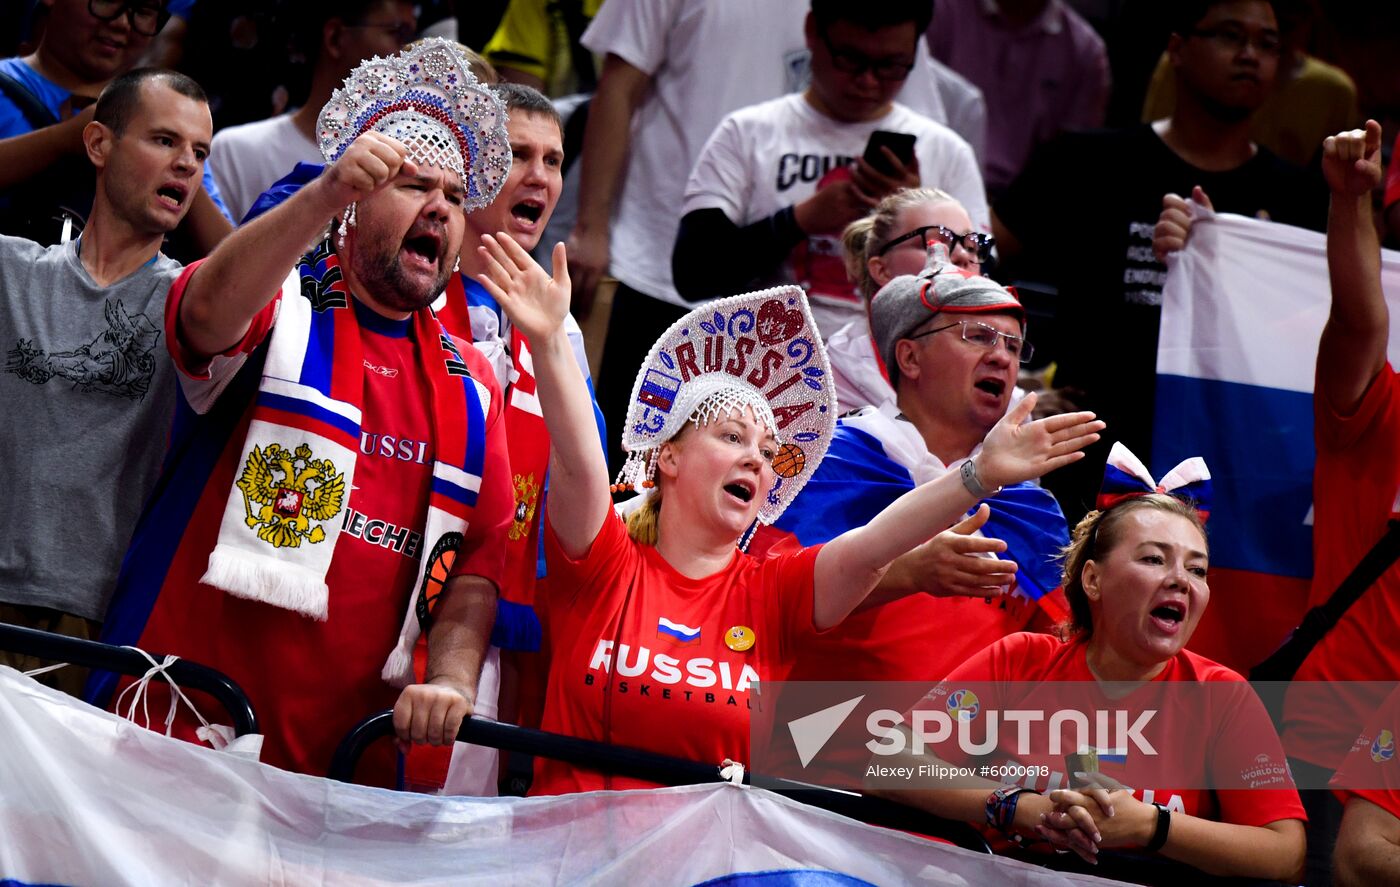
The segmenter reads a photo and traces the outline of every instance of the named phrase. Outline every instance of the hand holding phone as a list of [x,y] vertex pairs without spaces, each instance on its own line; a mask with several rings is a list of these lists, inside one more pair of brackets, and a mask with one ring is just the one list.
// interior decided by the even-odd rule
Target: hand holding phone
[[913,161],[916,136],[912,134],[881,130],[876,130],[871,133],[863,153],[863,159],[877,171],[887,176],[895,175],[895,170],[881,148],[888,147],[901,163],[907,165]]

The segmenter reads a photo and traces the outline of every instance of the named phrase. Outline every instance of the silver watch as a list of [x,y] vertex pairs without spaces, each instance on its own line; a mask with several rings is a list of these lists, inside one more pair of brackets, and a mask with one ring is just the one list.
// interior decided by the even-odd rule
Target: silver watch
[[994,496],[1000,492],[1002,488],[989,489],[984,486],[978,474],[974,458],[970,458],[962,463],[960,470],[961,481],[967,490],[976,498],[980,500]]

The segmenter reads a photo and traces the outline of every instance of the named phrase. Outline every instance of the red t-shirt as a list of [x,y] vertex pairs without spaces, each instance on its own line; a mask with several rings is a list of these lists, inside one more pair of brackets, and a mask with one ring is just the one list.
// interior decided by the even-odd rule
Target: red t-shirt
[[[1012,633],[1023,631],[1048,631],[1055,626],[1043,605],[1022,594],[990,597],[936,597],[924,594],[913,594],[888,603],[855,612],[832,629],[805,637],[788,681],[938,682],[977,652]],[[795,537],[767,527],[760,527],[749,549],[756,557],[800,549]],[[1051,592],[1061,610],[1069,611],[1061,589]],[[911,706],[917,697],[907,700]]]
[[1332,780],[1336,795],[1344,803],[1351,797],[1360,797],[1381,807],[1394,816],[1400,817],[1400,762],[1396,755],[1396,737],[1400,730],[1400,688],[1388,697],[1355,740],[1351,749]]
[[[1001,724],[995,750],[978,760],[964,750],[955,739],[929,744],[934,755],[951,764],[1044,768],[1049,771],[1007,780],[1044,792],[1069,786],[1064,757],[1049,756],[1051,712],[1068,709],[1084,712],[1110,711],[1115,724],[1120,711],[1127,711],[1125,726],[1136,724],[1148,710],[1156,714],[1143,722],[1138,734],[1156,753],[1149,756],[1125,731],[1110,727],[1108,746],[1098,745],[1100,772],[1133,789],[1140,801],[1162,803],[1172,811],[1220,821],[1257,827],[1280,819],[1306,819],[1302,806],[1288,774],[1282,748],[1263,706],[1239,674],[1187,650],[1177,654],[1147,687],[1116,699],[1105,694],[1087,665],[1087,644],[1031,633],[1016,633],[994,644],[957,669],[916,708],[971,712],[973,724],[987,712],[1045,711],[1045,719],[1028,721],[1031,754],[1017,754],[1020,724]],[[1160,705],[1164,698],[1154,691],[1169,683],[1238,683],[1240,692],[1200,693],[1208,703],[1189,710],[1189,720],[1173,719]],[[1084,738],[1068,720],[1061,720],[1058,745],[1075,752]],[[1185,774],[1188,786],[1239,785],[1239,789],[1173,788],[1153,781],[1164,774]]]
[[[1400,487],[1400,385],[1389,363],[1372,383],[1352,416],[1340,416],[1319,392],[1315,397],[1314,570],[1309,607],[1323,603],[1383,535]],[[1297,673],[1285,705],[1283,734],[1289,755],[1332,770],[1340,764],[1369,715],[1382,703],[1386,691],[1377,685],[1341,682],[1392,681],[1400,678],[1400,566],[1393,565],[1348,610],[1336,626],[1324,636]],[[1313,687],[1301,682],[1329,682]]]
[[[351,489],[339,520],[341,529],[326,578],[331,593],[325,622],[199,584],[218,535],[225,502],[234,483],[251,414],[251,403],[222,450],[139,640],[142,649],[174,653],[225,672],[246,692],[256,708],[264,735],[262,761],[299,772],[325,774],[336,744],[364,716],[393,706],[399,691],[381,680],[380,672],[394,644],[421,571],[424,527],[434,458],[430,387],[421,374],[411,322],[386,319],[355,301],[365,366],[360,448]],[[486,386],[487,457],[476,509],[451,570],[452,575],[478,575],[500,585],[505,535],[513,514],[499,392],[489,366],[471,346],[459,349],[474,378]],[[275,299],[254,323],[247,337],[227,352],[230,356],[251,353],[269,332]],[[171,289],[167,334],[172,343],[179,300],[196,265],[191,265]],[[178,368],[198,384],[216,384],[202,369],[175,355]],[[175,726],[183,738],[192,738],[197,721],[184,714]],[[152,711],[165,712],[162,685],[151,684]]]
[[[726,758],[749,762],[751,712],[758,711],[753,683],[785,679],[800,637],[812,631],[814,564],[819,545],[794,554],[758,560],[736,550],[727,568],[695,580],[676,572],[653,547],[631,541],[621,520],[611,511],[585,557],[575,561],[565,556],[547,520],[545,534],[551,573],[538,587],[535,607],[541,619],[550,666],[542,729],[717,765]],[[651,783],[599,773],[537,758],[532,795],[655,786]],[[737,626],[751,630],[753,645],[744,652],[728,648],[724,638]]]

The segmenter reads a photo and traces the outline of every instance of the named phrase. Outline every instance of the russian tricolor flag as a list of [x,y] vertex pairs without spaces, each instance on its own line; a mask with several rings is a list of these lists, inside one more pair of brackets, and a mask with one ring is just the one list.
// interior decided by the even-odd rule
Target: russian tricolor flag
[[[1313,382],[1319,338],[1331,304],[1324,235],[1234,215],[1214,215],[1198,210],[1187,248],[1172,258],[1164,291],[1158,357],[1152,469],[1159,472],[1190,456],[1204,456],[1213,478],[1214,504],[1211,515],[1211,602],[1190,647],[1241,672],[1268,656],[1297,623],[1306,608],[1312,565]],[[1384,289],[1393,300],[1400,298],[1400,255],[1386,251],[1383,264]],[[1400,305],[1391,305],[1391,362],[1400,358]]]
[[701,628],[695,628],[673,621],[664,617],[659,617],[657,631],[658,636],[667,639],[684,644],[694,644],[699,642],[701,637]]

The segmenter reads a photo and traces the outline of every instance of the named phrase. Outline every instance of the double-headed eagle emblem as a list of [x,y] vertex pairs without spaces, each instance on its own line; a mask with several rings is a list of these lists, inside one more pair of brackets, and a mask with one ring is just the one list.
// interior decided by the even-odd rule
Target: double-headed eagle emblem
[[319,523],[331,520],[340,512],[345,498],[345,479],[329,459],[313,459],[311,449],[304,442],[291,452],[273,442],[264,447],[253,446],[236,485],[244,497],[247,526],[256,530],[257,537],[276,547],[299,547],[303,539],[311,543],[324,541],[325,533]]
[[526,475],[515,475],[513,483],[516,501],[516,507],[513,523],[508,532],[508,538],[512,541],[517,541],[527,536],[537,507],[540,485],[536,484],[533,472]]

